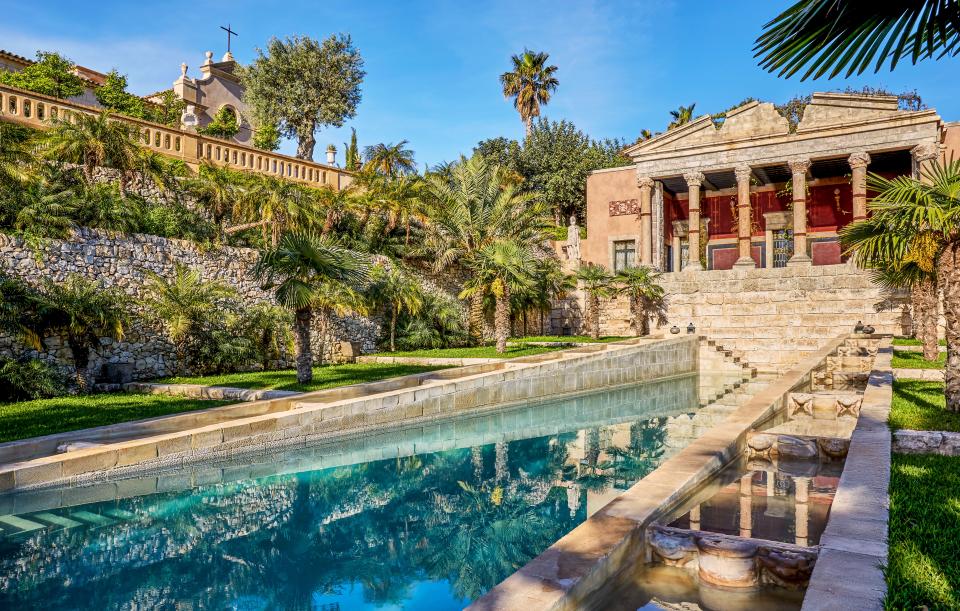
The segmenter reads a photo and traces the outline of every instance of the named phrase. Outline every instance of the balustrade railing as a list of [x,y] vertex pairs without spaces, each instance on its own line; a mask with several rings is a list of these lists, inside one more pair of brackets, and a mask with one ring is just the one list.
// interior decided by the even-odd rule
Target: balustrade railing
[[[182,160],[195,168],[204,160],[234,169],[278,177],[315,186],[327,186],[338,190],[350,185],[353,175],[337,167],[300,159],[243,145],[230,141],[201,135],[194,132],[116,114],[118,119],[132,124],[139,132],[141,145],[159,153]],[[48,127],[53,120],[74,120],[79,113],[98,114],[100,109],[0,84],[0,119],[41,129]]]

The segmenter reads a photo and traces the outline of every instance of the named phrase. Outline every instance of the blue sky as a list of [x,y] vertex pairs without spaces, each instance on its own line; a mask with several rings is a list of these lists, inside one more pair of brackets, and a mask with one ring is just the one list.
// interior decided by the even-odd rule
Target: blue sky
[[230,23],[240,36],[234,40],[234,56],[244,63],[271,37],[299,34],[322,38],[334,32],[349,32],[365,59],[367,75],[357,116],[341,129],[326,128],[318,134],[317,160],[331,141],[340,148],[353,125],[362,145],[408,139],[420,166],[454,158],[485,137],[522,137],[522,125],[511,104],[502,97],[497,76],[509,67],[509,57],[526,47],[549,52],[561,85],[544,114],[553,119],[567,118],[595,138],[615,137],[633,140],[643,127],[656,131],[665,128],[669,110],[696,101],[698,114],[722,110],[748,96],[780,102],[798,93],[868,84],[898,90],[917,88],[924,100],[947,120],[960,119],[960,60],[931,61],[850,80],[805,82],[779,79],[758,69],[751,47],[763,24],[790,2],[735,0],[725,2],[653,0],[632,2],[507,0],[472,2],[377,1],[271,2],[266,1],[129,3],[103,0],[78,8],[76,2],[8,2],[0,29],[0,48],[32,57],[36,50],[59,50],[77,62],[102,71],[115,67],[129,76],[132,91],[143,94],[171,86],[184,60],[195,77],[205,49],[219,57],[225,50],[225,36],[218,26]]

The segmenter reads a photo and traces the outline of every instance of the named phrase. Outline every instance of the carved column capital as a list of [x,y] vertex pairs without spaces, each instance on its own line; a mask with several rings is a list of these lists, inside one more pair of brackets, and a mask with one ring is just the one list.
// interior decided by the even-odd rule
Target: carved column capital
[[638,176],[637,183],[639,188],[652,188],[654,185],[654,179],[648,176]]
[[924,142],[914,146],[911,150],[914,160],[919,163],[936,159],[939,153],[939,148],[938,144],[931,142]]
[[698,172],[691,172],[683,174],[683,177],[689,187],[695,186],[700,187],[705,178],[702,172],[696,171]]
[[848,161],[851,169],[857,169],[866,168],[871,161],[870,155],[865,151],[856,151],[849,156]]
[[796,158],[787,161],[788,166],[793,174],[801,173],[805,175],[811,164],[810,158]]
[[752,173],[752,168],[748,165],[742,164],[735,167],[734,172],[738,183],[748,182]]

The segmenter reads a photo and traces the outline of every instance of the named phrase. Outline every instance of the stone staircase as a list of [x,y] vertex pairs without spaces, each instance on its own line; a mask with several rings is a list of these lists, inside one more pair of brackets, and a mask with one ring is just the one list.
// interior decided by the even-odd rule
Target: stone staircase
[[133,513],[119,508],[111,508],[95,511],[97,512],[68,507],[37,512],[33,512],[16,515],[0,515],[0,540],[9,539],[17,540],[42,530],[56,530],[82,528],[99,528],[133,520],[138,517]]

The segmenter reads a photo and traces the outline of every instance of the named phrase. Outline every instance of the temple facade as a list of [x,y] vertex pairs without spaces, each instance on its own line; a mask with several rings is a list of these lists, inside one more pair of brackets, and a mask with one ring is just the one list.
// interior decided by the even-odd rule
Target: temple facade
[[729,112],[720,124],[707,115],[626,149],[634,165],[593,172],[587,180],[587,237],[565,251],[578,254],[579,262],[599,263],[614,271],[636,264],[650,265],[667,272],[839,264],[845,260],[837,233],[847,224],[867,216],[867,172],[891,176],[915,173],[922,162],[953,151],[960,129],[943,122],[935,110],[900,111],[896,97],[815,92],[795,127],[769,103],[750,102]]

